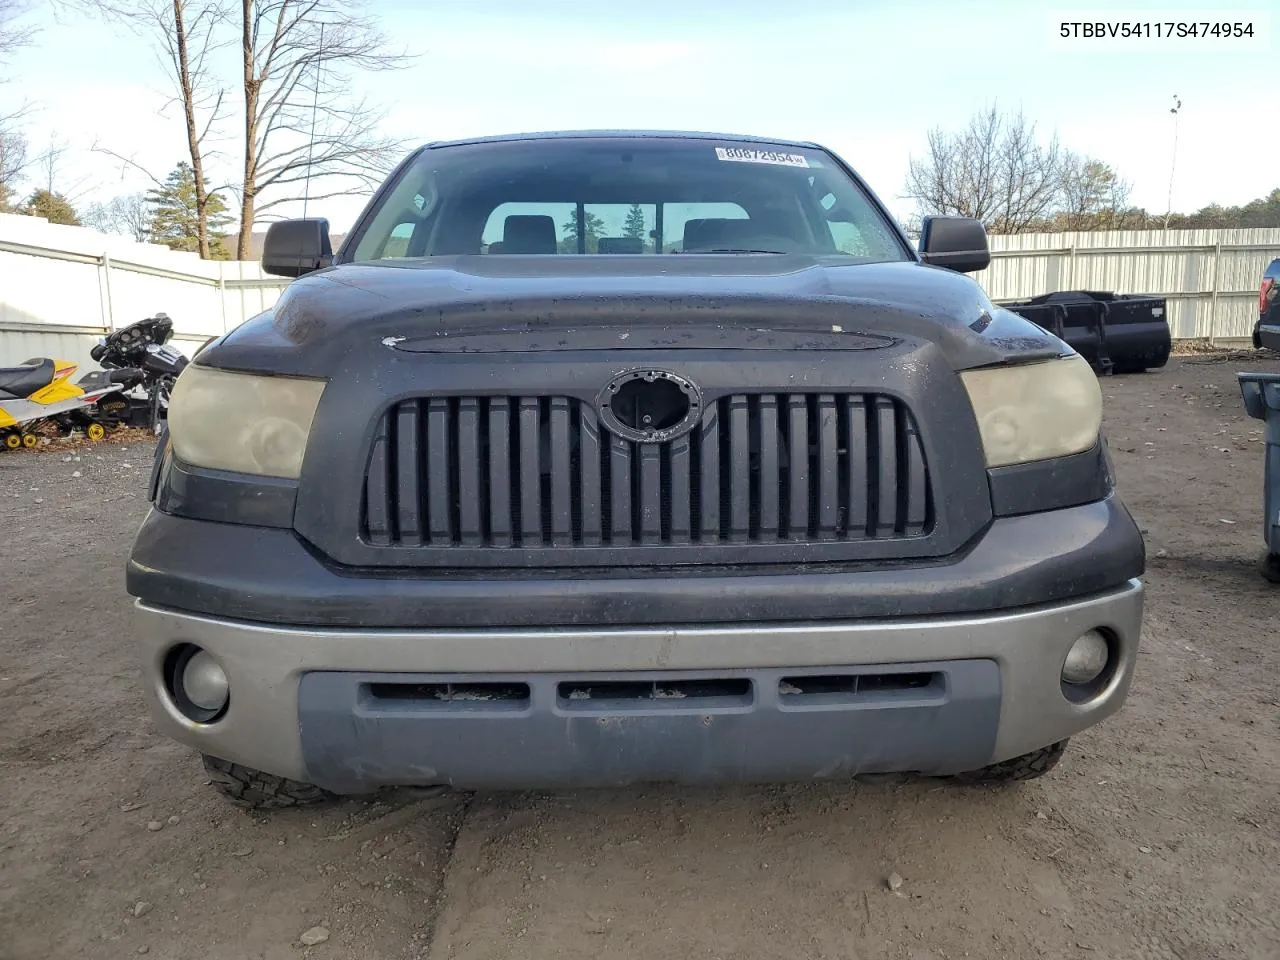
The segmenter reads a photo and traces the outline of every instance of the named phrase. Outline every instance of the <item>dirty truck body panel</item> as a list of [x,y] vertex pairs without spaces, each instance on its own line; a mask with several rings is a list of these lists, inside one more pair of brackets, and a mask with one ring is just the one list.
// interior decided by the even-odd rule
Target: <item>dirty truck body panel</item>
[[[969,374],[1038,364],[1051,375],[1074,356],[1060,339],[990,302],[971,278],[923,262],[859,180],[821,148],[726,138],[610,135],[489,141],[425,149],[410,157],[374,199],[332,265],[296,279],[274,307],[204,349],[187,386],[220,372],[247,384],[319,383],[295,471],[233,468],[184,436],[180,390],[153,477],[153,505],[128,565],[151,709],[164,732],[212,756],[343,793],[405,783],[499,786],[810,778],[893,771],[945,774],[972,770],[1057,743],[1117,710],[1131,682],[1142,612],[1143,541],[1118,498],[1101,434],[1065,454],[991,464],[992,424],[976,414]],[[227,701],[216,709],[192,708],[179,675],[194,649],[209,654],[223,673]],[[1105,639],[1106,669],[1080,688],[1063,685],[1064,660],[1089,631]],[[850,219],[844,247],[824,232],[822,207]],[[597,157],[598,179],[573,173],[583,154]],[[800,214],[778,200],[798,190]]]

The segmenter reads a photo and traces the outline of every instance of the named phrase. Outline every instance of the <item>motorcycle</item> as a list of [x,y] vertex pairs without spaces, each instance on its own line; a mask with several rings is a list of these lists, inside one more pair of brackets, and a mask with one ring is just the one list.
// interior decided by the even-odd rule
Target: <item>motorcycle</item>
[[[167,416],[168,401],[174,382],[190,360],[167,342],[173,334],[173,322],[165,313],[158,313],[152,317],[133,323],[100,339],[90,352],[91,358],[105,369],[89,374],[80,381],[82,385],[93,386],[107,379],[118,378],[127,384],[119,397],[100,407],[100,414],[119,423],[147,427],[158,434]],[[144,395],[139,397],[133,391],[139,391]]]

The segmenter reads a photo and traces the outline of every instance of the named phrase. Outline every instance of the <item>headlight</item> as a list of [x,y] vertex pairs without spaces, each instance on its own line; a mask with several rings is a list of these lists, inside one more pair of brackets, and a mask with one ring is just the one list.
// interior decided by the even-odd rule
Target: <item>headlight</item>
[[232,373],[192,364],[186,367],[174,385],[168,408],[169,436],[177,457],[194,466],[293,479],[298,478],[314,415],[325,385],[325,381]]
[[978,422],[987,465],[993,467],[1064,456],[1089,450],[1097,441],[1101,427],[1102,397],[1096,376],[1085,360],[1077,355],[1044,362],[966,371],[961,374]]

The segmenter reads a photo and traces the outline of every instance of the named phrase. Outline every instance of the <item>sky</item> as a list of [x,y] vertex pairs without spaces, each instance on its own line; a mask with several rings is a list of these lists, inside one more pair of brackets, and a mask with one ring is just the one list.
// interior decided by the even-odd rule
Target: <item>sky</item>
[[[772,0],[371,0],[365,5],[393,43],[414,56],[405,69],[363,77],[358,88],[388,109],[387,134],[418,142],[533,130],[608,128],[692,129],[817,141],[847,159],[898,216],[911,214],[915,204],[901,196],[909,158],[922,153],[929,128],[961,129],[973,113],[991,104],[1027,115],[1045,136],[1056,133],[1064,146],[1111,164],[1133,186],[1132,201],[1156,213],[1167,209],[1174,141],[1173,96],[1180,98],[1172,196],[1174,210],[1243,203],[1280,186],[1275,147],[1261,149],[1279,47],[1270,34],[1273,3],[1242,0],[1212,17],[1257,23],[1258,36],[1249,43],[1114,40],[1101,45],[1057,39],[1054,24],[1107,5],[1066,0]],[[91,149],[96,144],[126,155],[160,178],[184,157],[185,135],[179,108],[169,104],[163,73],[143,39],[79,15],[55,15],[46,0],[33,0],[25,22],[38,30],[34,44],[8,64],[9,82],[0,87],[0,113],[24,100],[30,107],[24,130],[35,152],[54,142],[67,145],[58,176],[73,198],[100,199],[149,187],[146,176]],[[1208,3],[1131,0],[1106,15],[1131,21],[1202,20]],[[311,214],[328,216],[337,231],[348,227],[366,198],[344,198],[312,205]],[[214,184],[234,179],[239,147],[229,138],[210,162]]]

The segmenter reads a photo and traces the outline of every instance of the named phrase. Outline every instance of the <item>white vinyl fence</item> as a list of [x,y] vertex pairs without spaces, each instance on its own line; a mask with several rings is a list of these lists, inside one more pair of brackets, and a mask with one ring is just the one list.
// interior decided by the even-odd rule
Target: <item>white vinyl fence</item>
[[171,251],[166,247],[105,235],[86,228],[53,225],[39,218],[0,214],[0,366],[17,364],[34,357],[51,356],[80,363],[82,372],[97,367],[89,358],[90,347],[106,332],[163,312],[175,322],[174,346],[188,354],[210,337],[222,334],[273,305],[288,281],[264,274],[257,263],[202,261],[196,254]]
[[[102,234],[86,228],[52,225],[39,218],[0,215],[0,366],[18,364],[31,357],[48,356],[79,362],[84,370],[94,368],[87,353],[102,334],[163,311],[175,321],[175,345],[189,354],[208,338],[227,331],[273,305],[288,281],[264,274],[257,263],[199,261],[198,256]],[[1012,301],[1061,290],[1077,289],[1157,295],[1167,299],[1174,338],[1205,338],[1225,344],[1247,340],[1256,317],[1258,287],[1265,265],[1280,254],[1280,230],[1255,230],[1070,233],[991,237],[992,267],[975,276],[995,301]]]
[[1280,256],[1280,229],[1237,229],[1229,230],[1125,231],[991,236],[992,267],[974,276],[995,301],[1019,300],[1061,290],[1086,290],[1165,297],[1168,302],[1168,317],[1174,339],[1207,339],[1224,344],[1248,339],[1258,316],[1258,294],[1262,274],[1270,261]]

